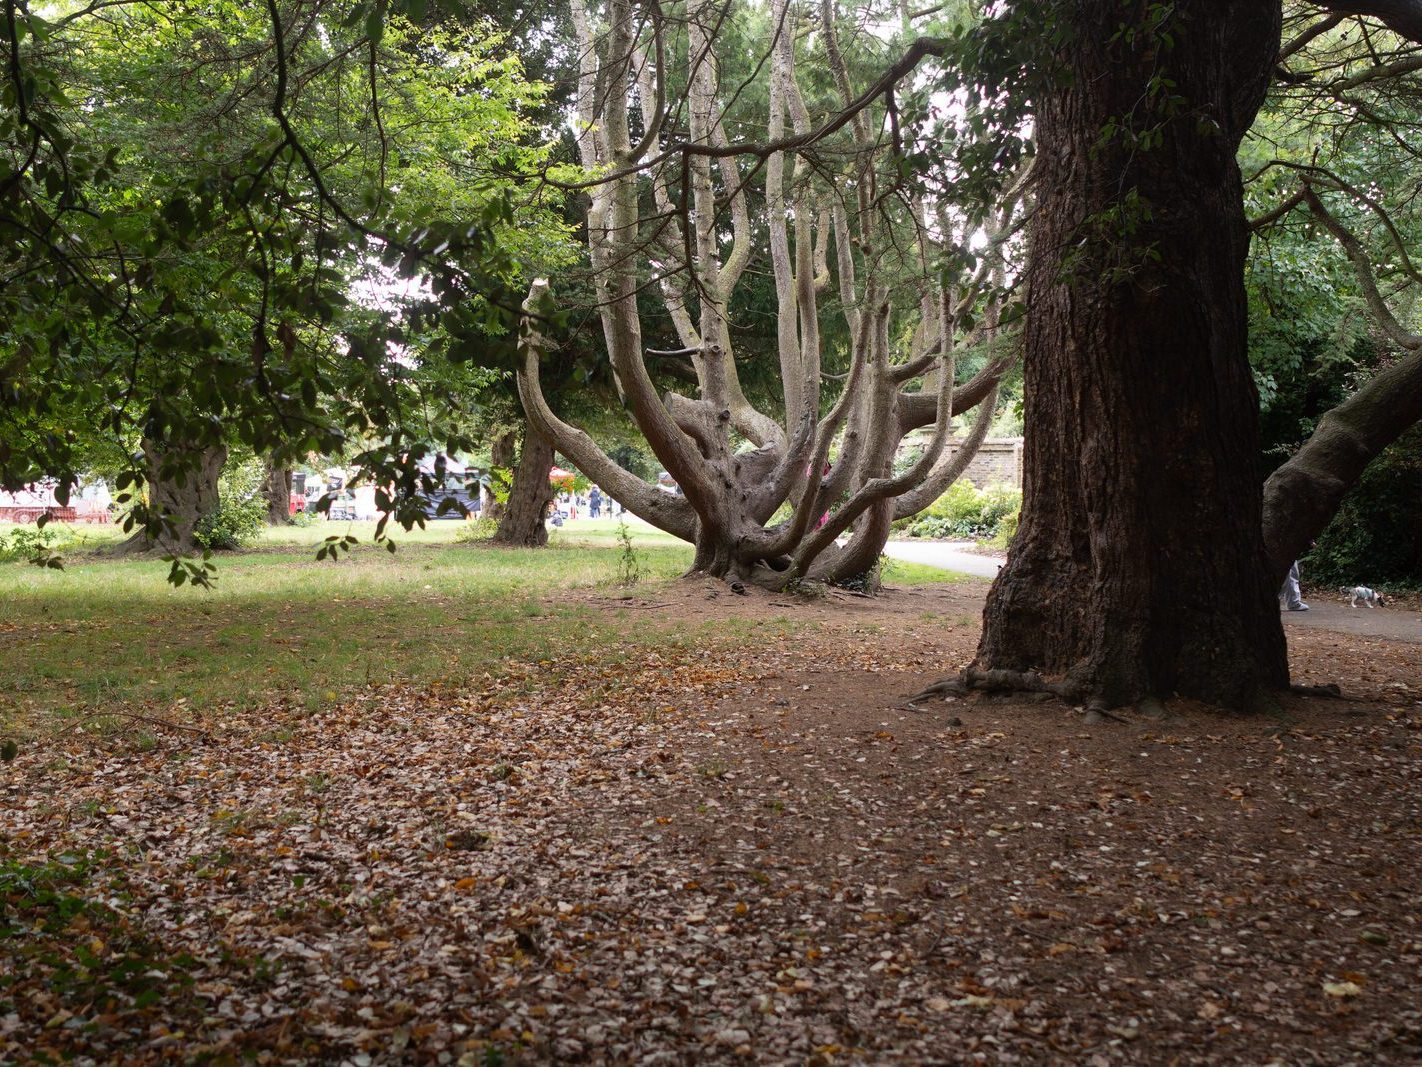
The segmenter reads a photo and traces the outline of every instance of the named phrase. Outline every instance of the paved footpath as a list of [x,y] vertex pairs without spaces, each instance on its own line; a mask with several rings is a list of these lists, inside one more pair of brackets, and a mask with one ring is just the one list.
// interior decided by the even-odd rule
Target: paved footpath
[[1316,592],[1306,598],[1310,611],[1281,612],[1286,626],[1314,629],[1320,629],[1422,644],[1422,611],[1399,606],[1391,606],[1375,609],[1350,607],[1346,598],[1339,594],[1332,596]]
[[[1304,612],[1282,612],[1285,626],[1325,630],[1422,644],[1422,612],[1399,606],[1390,606],[1378,609],[1350,608],[1345,597],[1316,593],[1307,599],[1311,610]],[[971,543],[912,540],[889,541],[884,550],[890,557],[992,579],[1005,559],[964,551]]]
[[927,541],[914,539],[889,541],[885,546],[884,553],[893,558],[992,579],[1006,558],[983,555],[965,551],[972,543]]

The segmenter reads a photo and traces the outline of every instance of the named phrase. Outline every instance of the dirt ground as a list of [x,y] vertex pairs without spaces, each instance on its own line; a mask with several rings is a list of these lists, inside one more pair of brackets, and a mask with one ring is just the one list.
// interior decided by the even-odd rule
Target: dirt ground
[[[984,586],[939,587],[809,603],[685,582],[625,601],[597,593],[585,601],[626,620],[734,617],[813,622],[790,637],[747,638],[745,649],[673,647],[622,663],[528,665],[475,691],[376,687],[352,705],[305,718],[292,708],[143,751],[74,741],[12,762],[0,806],[8,860],[103,854],[102,872],[77,889],[132,940],[162,949],[163,996],[154,1003],[55,992],[53,965],[24,958],[1,989],[0,1042],[14,1061],[46,1048],[103,1062],[237,1058],[286,1063],[755,1063],[1365,1064],[1418,1062],[1422,1052],[1422,659],[1412,637],[1328,629],[1324,612],[1288,629],[1297,681],[1339,683],[1347,700],[1290,698],[1277,716],[1240,721],[1177,702],[1166,721],[1087,724],[1078,708],[973,698],[906,708],[901,699],[966,662],[975,644]],[[102,965],[122,939],[107,932],[92,950]]]

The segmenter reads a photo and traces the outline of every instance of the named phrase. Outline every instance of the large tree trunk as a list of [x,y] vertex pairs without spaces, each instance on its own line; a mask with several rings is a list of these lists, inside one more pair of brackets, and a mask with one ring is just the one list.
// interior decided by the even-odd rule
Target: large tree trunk
[[497,543],[522,547],[540,547],[546,545],[548,538],[545,522],[548,506],[556,493],[548,478],[554,459],[554,450],[550,441],[530,426],[525,431],[519,457],[506,503],[493,539]]
[[139,529],[118,548],[122,553],[140,553],[156,551],[177,555],[195,555],[202,549],[194,537],[194,529],[201,518],[216,511],[219,506],[218,480],[228,455],[225,444],[199,449],[144,440],[142,448],[148,467],[148,505],[151,513],[167,518],[162,530],[156,537],[145,529]]
[[264,493],[267,504],[267,524],[273,526],[283,526],[291,524],[291,503],[292,469],[288,466],[284,466],[273,463],[268,466],[264,489]]
[[[1262,101],[1279,35],[1279,4],[1159,6],[1115,0],[1058,5],[1068,23],[1062,70],[1038,108],[1037,206],[1029,255],[1030,311],[1025,334],[1025,489],[1022,519],[1013,549],[988,598],[977,666],[1040,671],[1112,706],[1173,693],[1236,708],[1253,707],[1265,691],[1287,685],[1287,660],[1272,571],[1264,548],[1255,391],[1246,358],[1246,307],[1242,273],[1248,243],[1235,150]],[[1158,33],[1118,34],[1119,25],[1145,27],[1156,12],[1173,12]],[[1131,142],[1126,126],[1156,143]]]

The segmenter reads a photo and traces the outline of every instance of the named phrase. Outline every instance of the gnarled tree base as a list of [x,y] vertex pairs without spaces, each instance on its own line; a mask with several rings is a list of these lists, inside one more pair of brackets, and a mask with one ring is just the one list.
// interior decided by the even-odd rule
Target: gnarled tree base
[[218,481],[227,457],[227,447],[221,445],[198,449],[185,446],[162,445],[151,441],[144,441],[143,450],[148,466],[148,505],[151,512],[165,516],[167,521],[162,531],[156,534],[142,527],[114,550],[119,555],[157,554],[185,556],[198,554],[202,549],[195,539],[196,526],[200,519],[216,511],[220,507]]
[[554,462],[554,450],[550,441],[530,426],[525,432],[518,462],[515,468],[507,499],[503,506],[493,539],[495,543],[516,547],[537,548],[547,544],[548,534],[545,524],[548,508],[556,493],[548,477]]
[[[910,708],[934,700],[964,697],[974,692],[995,694],[1017,693],[1031,700],[1058,699],[1067,704],[1086,707],[1089,713],[1118,722],[1124,721],[1111,714],[1111,707],[1106,701],[1068,680],[1047,679],[1035,671],[984,670],[969,665],[957,674],[934,683],[905,699],[904,704]],[[1291,685],[1280,691],[1303,696],[1345,700],[1338,685],[1330,683],[1323,685]],[[1134,709],[1148,719],[1159,720],[1167,717],[1163,699],[1147,695],[1134,703]],[[1267,694],[1261,693],[1261,697],[1250,710],[1257,713],[1273,712],[1278,708]]]

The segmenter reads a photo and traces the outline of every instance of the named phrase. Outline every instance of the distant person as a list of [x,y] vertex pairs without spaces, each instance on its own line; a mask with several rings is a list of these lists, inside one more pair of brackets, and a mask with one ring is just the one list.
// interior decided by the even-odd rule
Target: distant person
[[1300,564],[1296,559],[1291,566],[1279,594],[1280,600],[1286,611],[1310,611],[1309,605],[1301,601],[1300,578]]
[[593,519],[598,519],[600,515],[602,499],[599,488],[595,486],[591,490],[589,496],[589,516]]

